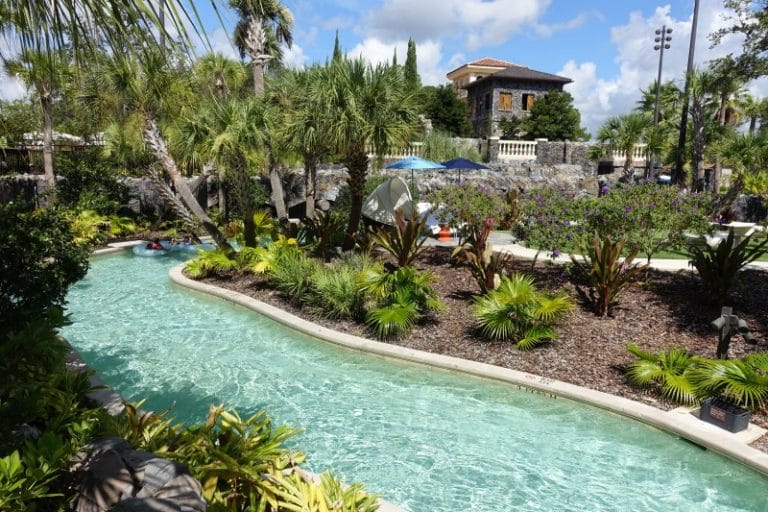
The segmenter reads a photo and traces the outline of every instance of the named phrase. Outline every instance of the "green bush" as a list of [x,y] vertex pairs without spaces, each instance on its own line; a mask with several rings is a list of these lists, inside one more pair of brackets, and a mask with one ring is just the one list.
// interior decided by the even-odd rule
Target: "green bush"
[[696,403],[698,400],[695,388],[690,382],[688,378],[690,371],[698,359],[684,349],[674,347],[664,351],[654,354],[640,350],[636,345],[630,343],[627,347],[628,351],[639,358],[627,367],[627,378],[631,384],[642,387],[653,385],[659,386],[661,395],[677,403],[688,405]]
[[336,253],[336,247],[342,247],[344,239],[347,219],[338,211],[334,209],[328,211],[316,210],[315,219],[304,219],[298,238],[302,240],[303,245],[305,245],[312,254],[325,259],[329,259]]
[[691,263],[697,270],[703,282],[706,294],[710,301],[723,303],[727,296],[735,281],[738,273],[743,267],[761,257],[768,249],[768,238],[754,244],[752,242],[752,236],[746,237],[740,242],[736,244],[734,230],[731,229],[726,239],[721,241],[715,248],[707,244],[702,247],[690,246]]
[[80,209],[93,210],[103,215],[107,215],[119,213],[121,209],[128,201],[128,188],[117,179],[121,174],[121,169],[110,161],[100,157],[96,152],[86,152],[67,155],[59,155],[56,159],[56,167],[57,175],[62,178],[57,184],[56,188],[57,200],[64,205]]
[[462,240],[459,245],[463,245],[463,239],[471,237],[477,238],[484,227],[486,219],[493,219],[497,221],[508,218],[512,209],[516,208],[515,204],[508,203],[502,195],[483,186],[468,183],[459,185],[452,185],[433,192],[428,196],[428,200],[436,208],[434,214],[440,224],[459,228]]
[[566,294],[547,295],[536,290],[532,277],[521,274],[515,274],[511,276],[502,276],[498,287],[484,295],[476,298],[473,311],[483,335],[493,340],[515,340],[519,349],[528,350],[547,340],[556,339],[556,334],[552,326],[567,312],[574,306]]
[[463,245],[458,246],[451,255],[470,265],[470,270],[482,292],[485,293],[495,288],[506,265],[511,259],[511,255],[494,251],[491,243],[487,239],[493,227],[493,219],[486,219],[483,224],[483,229],[478,233],[470,232]]
[[443,306],[431,284],[437,277],[429,272],[420,272],[412,267],[401,267],[392,272],[387,272],[382,265],[368,269],[360,273],[359,286],[368,301],[366,308],[366,322],[381,339],[392,338],[408,332],[421,317],[432,311],[440,311]]
[[584,246],[579,249],[583,256],[583,261],[571,256],[575,268],[585,276],[591,287],[590,297],[595,313],[600,316],[608,315],[617,302],[619,294],[647,267],[634,265],[633,261],[636,251],[631,251],[622,261],[621,256],[624,246],[622,241],[615,242],[609,237],[601,238],[599,234],[595,231],[591,246]]
[[312,281],[313,276],[322,263],[312,258],[299,249],[282,251],[275,265],[270,268],[267,273],[270,284],[280,291],[289,301],[295,304],[306,303],[309,299],[308,295],[311,291]]
[[326,318],[337,319],[350,319],[359,318],[363,307],[362,295],[357,285],[359,271],[341,261],[337,261],[328,266],[319,266],[311,278],[310,287],[311,291],[306,300],[310,308]]

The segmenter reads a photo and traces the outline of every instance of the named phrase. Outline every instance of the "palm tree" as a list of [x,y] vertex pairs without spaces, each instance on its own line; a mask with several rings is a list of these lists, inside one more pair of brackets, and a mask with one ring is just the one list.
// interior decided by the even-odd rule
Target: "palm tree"
[[195,75],[202,85],[211,93],[221,98],[239,90],[242,86],[245,80],[246,74],[245,70],[240,62],[230,59],[219,53],[209,53],[200,57],[194,64]]
[[749,126],[748,130],[750,134],[754,134],[757,129],[758,120],[763,125],[768,117],[768,98],[756,98],[750,94],[744,94],[740,100],[740,109],[749,120]]
[[631,384],[644,387],[656,383],[660,388],[661,395],[678,403],[689,405],[696,403],[697,399],[695,387],[689,382],[688,377],[698,359],[683,349],[673,347],[655,354],[640,350],[635,344],[629,344],[626,349],[639,359],[627,365],[627,378]]
[[735,180],[733,177],[728,191],[723,197],[719,205],[721,210],[729,207],[743,189],[745,173],[754,173],[766,168],[768,164],[768,137],[761,134],[752,134],[732,133],[717,143],[714,152],[725,164],[732,166],[735,172]]
[[140,130],[144,142],[170,178],[185,204],[220,248],[231,250],[229,243],[198,202],[181,173],[162,133],[160,124],[169,113],[181,110],[179,103],[187,99],[192,88],[186,79],[190,76],[185,71],[173,68],[169,63],[166,54],[158,49],[148,48],[140,55],[121,54],[107,61],[94,78],[100,84],[97,89],[88,89],[96,95],[84,95],[82,99],[96,108],[110,108],[118,120],[132,124]]
[[340,155],[348,170],[348,181],[352,201],[345,248],[352,248],[361,218],[364,189],[369,164],[368,147],[372,147],[379,160],[393,147],[406,147],[417,125],[417,96],[403,87],[403,78],[399,69],[384,65],[369,66],[361,59],[351,60],[343,59],[319,69],[308,94],[319,110],[328,114],[326,128],[330,143],[336,153]]
[[[674,81],[669,81],[662,84],[659,94],[659,117],[660,123],[668,123],[679,117],[682,97],[682,92]],[[650,115],[654,115],[655,110],[657,83],[653,82],[647,89],[641,90],[641,98],[637,103],[636,111]]]
[[632,154],[635,146],[643,137],[647,129],[651,127],[652,123],[652,119],[649,115],[641,113],[634,113],[625,115],[609,118],[603,126],[599,129],[598,136],[598,141],[604,144],[607,143],[613,147],[621,151],[626,155],[623,172],[625,179],[630,180],[634,174]]
[[[711,93],[719,98],[719,103],[717,114],[718,126],[722,129],[727,125],[735,125],[738,121],[738,108],[739,98],[744,92],[744,81],[731,64],[731,60],[720,60],[705,76],[705,85]],[[712,185],[714,191],[718,192],[722,173],[722,165],[719,159],[716,159]]]
[[230,6],[236,9],[239,17],[234,36],[236,45],[242,56],[248,55],[251,61],[254,91],[257,96],[264,92],[264,68],[267,63],[276,57],[277,44],[284,43],[290,48],[292,44],[292,33],[293,17],[289,9],[281,4],[280,0],[230,0]]
[[23,81],[28,89],[35,88],[40,104],[42,119],[43,149],[43,159],[45,176],[49,187],[54,187],[55,181],[53,154],[53,121],[54,95],[63,85],[68,74],[69,61],[63,52],[44,53],[32,50],[23,50],[17,59],[3,61],[6,72],[10,75],[15,75]]

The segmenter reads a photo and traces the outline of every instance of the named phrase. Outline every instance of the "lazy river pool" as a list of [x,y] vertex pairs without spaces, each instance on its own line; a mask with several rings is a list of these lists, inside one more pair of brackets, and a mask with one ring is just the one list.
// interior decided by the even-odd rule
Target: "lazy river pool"
[[750,469],[667,434],[595,408],[526,391],[489,380],[392,361],[326,344],[295,332],[249,310],[180,288],[169,281],[167,271],[181,260],[120,254],[93,258],[88,276],[71,289],[68,299],[73,324],[63,329],[63,334],[101,378],[130,400],[147,399],[146,408],[158,410],[173,406],[173,417],[187,421],[203,421],[210,403],[226,403],[245,416],[267,407],[276,424],[285,423],[306,430],[291,442],[308,455],[307,468],[320,473],[330,467],[346,481],[358,481],[387,500],[412,512],[501,511],[768,511],[767,480]]

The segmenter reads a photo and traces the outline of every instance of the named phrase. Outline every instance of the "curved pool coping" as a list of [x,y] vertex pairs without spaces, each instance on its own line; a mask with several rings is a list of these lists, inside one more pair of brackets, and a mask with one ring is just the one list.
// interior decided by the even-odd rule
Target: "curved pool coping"
[[260,313],[294,330],[318,339],[348,348],[381,356],[464,373],[507,383],[530,390],[587,404],[630,418],[680,437],[746,465],[768,477],[768,454],[751,447],[747,444],[766,432],[751,423],[748,430],[733,434],[714,425],[699,420],[694,414],[695,409],[683,408],[666,411],[625,398],[532,374],[469,360],[417,350],[372,340],[336,331],[308,321],[280,309],[238,292],[195,281],[183,276],[183,263],[169,270],[169,278],[177,285],[199,292],[218,297]]

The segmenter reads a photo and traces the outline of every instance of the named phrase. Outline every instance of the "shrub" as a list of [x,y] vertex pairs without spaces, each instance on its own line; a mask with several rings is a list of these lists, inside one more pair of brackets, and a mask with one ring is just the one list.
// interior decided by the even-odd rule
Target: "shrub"
[[310,308],[327,318],[336,319],[342,318],[346,319],[359,318],[362,308],[362,295],[357,285],[358,270],[343,262],[339,261],[329,266],[320,266],[311,277],[310,287],[311,291],[307,300]]
[[395,227],[390,229],[379,229],[370,235],[371,243],[382,248],[396,259],[398,268],[408,266],[423,252],[426,239],[426,215],[420,216],[413,208],[411,217],[407,220],[402,209],[398,209],[395,213]]
[[312,279],[321,263],[305,254],[299,248],[282,251],[275,263],[267,272],[269,283],[277,289],[294,304],[303,303],[309,301],[307,294],[311,292]]
[[631,251],[624,260],[620,259],[624,245],[623,241],[613,242],[610,237],[602,238],[595,231],[592,245],[588,247],[582,247],[583,261],[571,256],[574,265],[581,273],[585,275],[591,287],[590,297],[595,313],[600,316],[607,316],[616,303],[620,294],[646,267],[632,264],[636,251]]
[[636,345],[630,343],[627,347],[629,352],[639,358],[627,367],[627,377],[630,384],[645,387],[653,384],[658,385],[662,396],[681,404],[690,405],[698,401],[695,387],[691,383],[688,378],[691,370],[698,359],[684,349],[674,347],[667,350],[654,354],[640,350]]
[[187,275],[193,279],[202,279],[214,275],[218,275],[238,269],[239,265],[237,260],[230,257],[229,252],[219,249],[201,252],[197,257],[186,262],[184,269]]
[[552,325],[573,307],[570,299],[563,293],[550,296],[537,291],[532,277],[520,274],[509,276],[502,276],[499,286],[494,290],[489,291],[486,295],[476,298],[473,310],[483,335],[493,340],[506,340],[511,339],[517,342],[518,349],[526,350],[530,349],[546,340],[556,339],[556,335]]
[[93,210],[103,215],[116,214],[128,202],[128,188],[117,180],[121,170],[110,161],[102,158],[96,152],[87,152],[68,155],[59,155],[56,159],[56,167],[57,175],[62,178],[56,185],[57,200],[65,205],[75,206],[79,209]]
[[343,215],[337,211],[333,210],[326,211],[316,210],[314,219],[304,219],[299,235],[299,238],[312,254],[329,260],[335,252],[336,248],[343,245],[345,234],[346,221]]
[[411,267],[401,267],[393,272],[388,272],[381,266],[376,266],[360,273],[359,284],[360,289],[368,300],[366,322],[380,338],[390,338],[408,332],[419,318],[431,311],[437,311],[443,308],[431,284],[437,277],[429,272],[420,272]]
[[478,233],[470,233],[467,237],[464,244],[454,250],[452,255],[469,264],[471,272],[483,294],[496,287],[504,267],[511,259],[511,255],[500,253],[494,253],[492,246],[487,240],[493,227],[494,219],[486,219],[483,224],[483,229]]
[[723,398],[753,411],[763,409],[768,402],[768,354],[764,352],[747,356],[740,360],[702,359],[690,372],[688,378],[700,397],[715,396]]
[[[500,194],[496,194],[488,188],[470,184],[449,186],[431,193],[427,199],[436,207],[434,214],[440,224],[447,225],[456,228],[461,228],[462,239],[471,236],[477,237],[482,230],[486,219],[505,218],[510,206]],[[459,245],[464,245],[462,240]]]
[[573,252],[588,231],[584,220],[586,211],[591,203],[590,199],[576,199],[551,188],[533,190],[523,198],[521,202],[522,221],[518,226],[518,235],[523,239],[529,247],[548,252],[552,257],[567,252]]
[[707,244],[702,247],[691,246],[689,250],[691,258],[690,262],[697,270],[703,282],[706,294],[711,301],[722,302],[726,300],[728,293],[735,281],[738,273],[743,267],[759,258],[768,250],[768,237],[757,244],[752,244],[752,236],[745,237],[740,243],[736,244],[734,231],[731,229],[726,239],[721,241],[715,248]]

